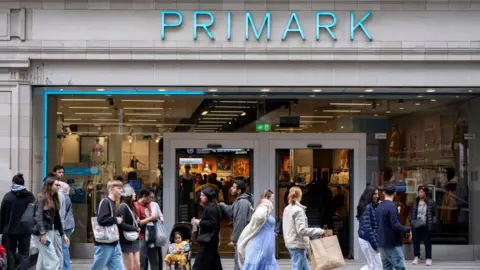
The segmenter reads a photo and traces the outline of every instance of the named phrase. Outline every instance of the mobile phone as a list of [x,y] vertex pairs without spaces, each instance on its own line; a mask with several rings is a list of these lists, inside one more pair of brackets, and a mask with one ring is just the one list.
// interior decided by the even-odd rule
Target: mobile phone
[[52,243],[48,240],[47,239],[45,246],[48,247],[50,247],[48,246]]

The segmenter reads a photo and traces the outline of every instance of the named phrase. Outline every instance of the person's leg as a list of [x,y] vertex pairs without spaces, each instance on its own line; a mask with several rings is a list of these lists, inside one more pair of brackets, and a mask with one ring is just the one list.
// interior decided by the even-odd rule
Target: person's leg
[[60,265],[60,261],[55,248],[55,232],[53,231],[48,231],[46,235],[47,237],[47,241],[51,244],[47,245],[43,245],[40,240],[40,237],[37,237],[38,239],[39,258],[37,262],[37,267],[35,267],[39,270],[48,269],[59,269]]
[[423,240],[424,242],[426,255],[426,259],[432,259],[432,249],[431,234],[430,232],[426,230],[424,234]]
[[124,266],[126,270],[133,270],[133,253],[122,253],[122,259]]
[[95,245],[94,248],[94,258],[91,270],[104,270],[109,260],[112,255],[114,248],[113,246],[103,245]]
[[309,270],[309,264],[308,260],[307,255],[308,250],[303,250],[302,262],[303,266],[303,270]]
[[152,248],[148,248],[147,251],[147,256],[150,267],[150,270],[159,270],[161,266],[159,261],[159,257],[156,246]]
[[28,235],[22,235],[17,237],[18,245],[18,253],[20,260],[19,270],[28,270],[30,267],[30,259],[29,261],[30,247],[31,235],[27,234]]
[[133,254],[134,270],[140,270],[140,253],[138,252],[137,252],[133,253]]
[[303,270],[302,262],[302,258],[300,258],[304,255],[300,253],[302,252],[299,252],[299,249],[288,249],[290,254],[292,265],[292,270]]
[[420,258],[420,242],[421,242],[419,233],[417,229],[413,229],[412,232],[413,243],[414,255],[414,259],[413,264],[418,264],[418,262]]
[[106,266],[108,270],[123,270],[125,269],[122,261],[122,256],[121,249],[119,244],[115,245],[117,246],[112,247],[112,253],[108,261]]
[[403,247],[401,246],[397,247],[396,247],[391,251],[393,251],[392,258],[393,265],[396,270],[406,270],[405,259],[404,260]]
[[240,268],[238,260],[237,246],[235,243],[234,248],[234,270],[240,270]]
[[55,231],[53,245],[54,243],[55,252],[58,258],[60,263],[59,270],[62,270],[63,268],[63,242],[64,242],[63,238],[58,231]]
[[142,240],[139,240],[140,244],[140,251],[139,249],[140,257],[140,269],[143,270],[148,270],[148,259],[147,255],[148,245],[144,239],[140,239]]
[[2,244],[6,250],[7,256],[7,260],[8,270],[15,270],[16,264],[15,266],[15,261],[17,246],[17,242],[14,236],[12,235],[8,235],[4,234],[2,237]]
[[[69,247],[65,241],[66,240],[62,239],[63,261],[63,270],[71,270],[70,257]],[[69,240],[72,232],[72,230],[67,230],[63,232],[65,233],[65,234]]]
[[391,249],[381,248],[379,248],[380,250],[382,266],[383,266],[383,270],[394,270],[393,265],[391,262]]
[[359,238],[359,244],[362,251],[366,259],[367,263],[366,268],[362,268],[362,269],[366,269],[375,270],[381,269],[381,262],[376,252],[371,246],[369,242]]

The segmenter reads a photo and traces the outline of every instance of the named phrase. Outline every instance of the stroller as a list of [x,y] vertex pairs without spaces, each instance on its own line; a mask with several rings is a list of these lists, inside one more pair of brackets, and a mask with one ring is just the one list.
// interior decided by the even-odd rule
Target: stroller
[[[174,243],[175,241],[174,237],[175,238],[174,234],[175,232],[179,232],[183,235],[183,240],[188,242],[189,243],[191,248],[187,255],[187,263],[188,269],[192,268],[191,262],[192,252],[191,250],[193,245],[193,225],[187,222],[177,222],[173,227],[170,233],[170,237],[169,239],[170,243]],[[179,269],[179,265],[171,265],[170,268],[167,267],[166,269]],[[167,251],[167,256],[169,253],[167,249]]]

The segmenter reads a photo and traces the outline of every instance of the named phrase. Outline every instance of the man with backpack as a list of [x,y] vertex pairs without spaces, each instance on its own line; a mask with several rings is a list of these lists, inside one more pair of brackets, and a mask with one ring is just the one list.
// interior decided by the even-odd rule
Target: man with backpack
[[140,270],[147,270],[149,269],[148,265],[150,264],[150,270],[158,270],[162,268],[162,264],[159,260],[159,256],[158,251],[155,245],[155,228],[154,223],[161,218],[152,210],[151,203],[154,198],[154,194],[152,190],[148,189],[142,189],[140,192],[138,201],[135,204],[136,212],[138,216],[139,220],[140,229],[141,229],[139,236],[140,246]]
[[20,259],[20,270],[29,270],[29,257],[31,233],[31,228],[25,228],[20,223],[21,219],[29,204],[35,201],[34,195],[25,188],[23,174],[19,173],[13,177],[12,182],[11,191],[6,194],[1,202],[0,213],[0,232],[3,234],[2,239],[2,244],[5,248],[7,253],[7,258],[8,270],[14,270],[16,266],[16,260],[17,248]]
[[234,270],[240,270],[236,245],[239,238],[243,230],[247,226],[250,221],[252,213],[253,207],[253,200],[252,195],[246,192],[246,186],[245,181],[237,179],[234,183],[230,190],[231,195],[237,196],[235,202],[231,205],[227,205],[223,202],[219,204],[221,211],[225,215],[233,221],[233,230],[230,237],[231,243],[235,247],[234,260]]

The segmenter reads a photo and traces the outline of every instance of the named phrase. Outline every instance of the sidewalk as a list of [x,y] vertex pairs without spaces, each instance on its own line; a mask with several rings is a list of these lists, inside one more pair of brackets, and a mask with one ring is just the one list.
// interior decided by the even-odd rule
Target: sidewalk
[[[422,265],[414,266],[407,264],[407,269],[411,269],[415,270],[418,269],[441,270],[476,270],[480,269],[480,261],[459,262],[443,261],[435,261],[433,266],[429,267]],[[72,266],[72,270],[83,270],[90,269],[91,264],[92,260],[74,260],[74,264]],[[339,269],[344,270],[358,270],[364,265],[363,262],[357,261],[350,261],[346,260],[346,266]],[[290,260],[283,259],[279,261],[280,270],[291,270]],[[229,270],[233,269],[233,259],[222,259],[223,270]]]

